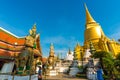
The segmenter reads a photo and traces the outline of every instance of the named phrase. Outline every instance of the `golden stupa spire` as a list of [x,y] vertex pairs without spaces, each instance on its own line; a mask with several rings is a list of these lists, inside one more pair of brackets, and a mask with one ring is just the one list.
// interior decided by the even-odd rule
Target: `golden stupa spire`
[[80,46],[79,42],[77,40],[77,46]]
[[84,4],[86,11],[86,24],[89,23],[96,22],[92,17],[86,5],[87,4]]
[[52,42],[50,45],[50,56],[54,56],[54,47]]
[[50,47],[53,47],[53,43],[52,44],[51,42]]
[[36,23],[34,23],[33,28],[34,29],[36,29]]

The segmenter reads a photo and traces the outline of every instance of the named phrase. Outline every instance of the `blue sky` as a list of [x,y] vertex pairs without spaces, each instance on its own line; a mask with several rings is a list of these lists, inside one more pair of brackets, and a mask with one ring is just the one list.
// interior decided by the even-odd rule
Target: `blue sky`
[[72,51],[78,41],[81,44],[79,45],[83,45],[84,40],[85,20],[85,12],[84,3],[86,3],[89,10],[94,19],[100,24],[103,30],[106,35],[107,36],[112,39],[113,37],[116,41],[120,36],[120,0],[0,0],[0,26],[5,29],[9,31],[18,36],[25,36],[27,35],[29,30],[33,25],[35,22],[37,25],[37,32],[40,33],[40,39],[43,55],[44,56],[48,56],[49,52],[50,43],[53,43],[54,45],[55,50],[55,54],[62,53],[64,56],[70,47]]

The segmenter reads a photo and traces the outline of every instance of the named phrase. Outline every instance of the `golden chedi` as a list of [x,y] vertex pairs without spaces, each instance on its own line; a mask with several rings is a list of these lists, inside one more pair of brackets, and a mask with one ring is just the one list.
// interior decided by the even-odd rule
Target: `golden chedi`
[[77,43],[74,49],[74,54],[76,55],[76,59],[79,60],[81,60],[81,51],[80,51],[82,47],[81,47],[79,43]]
[[[86,5],[85,4],[86,16],[86,21],[84,35],[84,45],[83,46],[79,46],[83,49],[83,53],[85,53],[86,50],[90,48],[90,43],[91,41],[96,51],[105,51],[110,52],[115,56],[120,53],[120,44],[114,40],[109,39],[104,33],[100,25],[98,25],[100,24],[96,22],[91,15]],[[77,52],[80,50],[76,49],[75,48],[75,52]],[[78,57],[79,59],[79,54]]]
[[84,49],[90,48],[89,47],[90,40],[92,42],[94,47],[95,47],[96,51],[105,51],[113,53],[115,57],[119,52],[120,54],[120,44],[119,44],[113,40],[111,40],[105,36],[105,35],[100,25],[98,25],[100,24],[96,22],[92,17],[88,10],[86,5],[85,4],[86,14],[86,22],[85,27],[84,40],[85,40],[84,43]]
[[52,68],[54,64],[54,47],[52,43],[51,42],[50,49],[48,61],[48,64],[49,68]]

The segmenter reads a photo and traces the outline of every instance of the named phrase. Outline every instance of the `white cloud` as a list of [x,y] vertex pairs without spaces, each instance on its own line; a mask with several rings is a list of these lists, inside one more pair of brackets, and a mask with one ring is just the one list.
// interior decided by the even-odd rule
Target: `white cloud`
[[49,43],[60,44],[64,44],[65,42],[64,43],[65,39],[61,36],[58,36],[54,37],[48,37],[44,38],[43,43],[48,44],[48,43],[51,44]]
[[115,39],[117,42],[119,38],[120,40],[120,23],[118,23],[114,25],[114,29],[113,27],[111,31],[112,32],[110,36],[111,39]]
[[65,48],[59,48],[55,49],[55,55],[57,56],[59,53],[61,58],[62,55],[62,58],[66,57],[66,53],[68,52],[68,49],[64,47]]
[[50,49],[49,51],[50,45],[50,43],[53,43],[54,45],[55,54],[57,55],[58,53],[62,53],[63,56],[66,56],[66,52],[67,53],[70,47],[71,50],[72,52],[77,42],[76,38],[72,36],[70,37],[56,36],[52,37],[45,37],[42,41],[41,39],[42,46],[43,44],[42,49],[43,49],[42,52],[43,50],[43,55],[46,56],[47,55],[48,57],[49,53]]
[[56,54],[61,53],[67,53],[68,49],[67,48],[63,48],[59,49],[60,48],[56,49],[55,48],[55,52]]
[[44,44],[48,44],[52,43],[56,45],[62,45],[70,47],[74,45],[75,45],[75,44],[77,41],[74,36],[73,38],[72,36],[70,37],[56,36],[53,37],[49,37],[43,38],[45,39],[41,42]]
[[119,38],[120,40],[120,32],[115,32],[117,33],[114,33],[111,35],[110,36],[111,39],[115,39],[117,42]]

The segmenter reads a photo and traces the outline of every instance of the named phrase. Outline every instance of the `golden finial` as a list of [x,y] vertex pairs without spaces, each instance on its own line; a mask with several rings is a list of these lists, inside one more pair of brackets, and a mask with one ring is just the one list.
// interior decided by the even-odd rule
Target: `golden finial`
[[51,46],[53,46],[53,43],[51,43]]
[[80,46],[79,42],[77,40],[77,46]]
[[69,54],[71,54],[71,51],[69,47],[68,55]]
[[36,23],[34,23],[33,28],[34,29],[36,29]]
[[96,22],[92,17],[86,5],[87,4],[84,4],[86,12],[86,25],[87,23]]
[[54,49],[53,43],[50,44],[50,49]]

